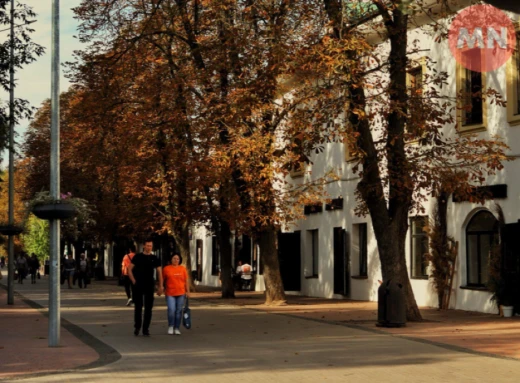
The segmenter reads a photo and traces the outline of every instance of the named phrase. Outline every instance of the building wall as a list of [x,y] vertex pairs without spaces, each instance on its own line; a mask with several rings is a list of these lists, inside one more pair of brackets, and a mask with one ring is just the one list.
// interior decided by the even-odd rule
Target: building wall
[[[339,226],[347,229],[350,234],[350,298],[358,300],[376,300],[381,274],[376,242],[372,231],[370,217],[357,217],[353,209],[357,204],[354,193],[358,181],[345,157],[344,144],[325,144],[325,151],[312,157],[313,165],[307,167],[307,175],[289,180],[295,184],[323,176],[329,169],[334,169],[343,180],[326,188],[331,198],[344,197],[344,209],[333,212],[324,211],[310,216],[294,225],[291,230],[302,230],[302,264],[309,266],[309,243],[304,234],[307,230],[320,230],[320,273],[318,279],[305,279],[305,270],[302,277],[302,293],[306,295],[329,298],[336,297],[333,293],[333,228]],[[490,299],[491,295],[488,291],[460,288],[466,286],[466,225],[474,214],[483,208],[494,213],[494,201],[490,201],[482,206],[466,202],[462,203],[448,203],[448,233],[459,242],[459,251],[450,308],[494,313],[498,310]],[[428,51],[416,54],[417,59],[424,55],[432,57],[435,70],[449,72],[449,85],[442,90],[444,95],[455,97],[457,92],[456,79],[456,63],[449,50],[447,42],[441,43],[434,42],[431,36],[420,30],[410,31],[409,41],[418,40],[421,48]],[[487,103],[487,130],[478,134],[478,138],[491,139],[498,134],[510,147],[508,155],[515,158],[520,155],[520,127],[508,124],[507,108],[495,104]],[[498,201],[506,213],[506,223],[514,223],[520,219],[520,183],[516,176],[520,170],[520,162],[514,161],[505,164],[505,168],[496,174],[487,178],[485,185],[508,184],[508,198]],[[368,270],[366,279],[357,277],[356,272],[359,268],[359,258],[355,251],[354,225],[362,222],[368,223]],[[438,303],[437,295],[430,279],[410,279],[417,302],[420,306],[436,307]],[[486,86],[498,90],[506,99],[507,65],[494,72],[486,75]],[[410,273],[411,251],[410,234],[408,234],[406,249],[407,266]],[[431,217],[434,201],[427,201],[424,205],[427,215]],[[458,134],[452,125],[445,128],[446,136],[454,136]],[[384,53],[387,47],[383,44],[380,51]]]
[[[334,269],[333,228],[340,227],[347,231],[349,240],[348,245],[350,277],[350,288],[349,299],[377,301],[377,290],[382,279],[376,241],[371,225],[370,218],[357,216],[355,210],[358,203],[355,196],[355,190],[359,179],[353,172],[351,162],[346,161],[345,145],[338,143],[325,144],[325,151],[312,157],[313,165],[308,165],[304,176],[287,179],[293,183],[299,183],[320,177],[333,168],[342,180],[327,186],[327,191],[331,199],[341,197],[345,200],[343,209],[312,214],[289,227],[286,231],[301,231],[301,291],[296,293],[317,297],[332,298],[344,298],[334,294]],[[454,203],[450,201],[448,207],[448,234],[453,236],[458,243],[459,249],[450,307],[456,309],[494,313],[498,310],[490,300],[491,294],[486,291],[480,291],[460,288],[466,286],[466,226],[473,215],[483,209],[494,212],[494,201],[488,202],[482,206],[466,202],[462,203]],[[433,59],[435,70],[449,72],[449,84],[441,90],[444,95],[455,97],[457,92],[456,81],[456,63],[449,50],[447,42],[440,43],[434,42],[432,36],[420,30],[410,31],[409,41],[418,40],[421,48],[429,50],[416,55],[416,59],[426,55]],[[512,158],[520,157],[520,126],[511,126],[508,122],[507,109],[487,102],[488,125],[486,131],[478,133],[479,138],[491,139],[494,135],[500,135],[510,148],[508,153]],[[517,176],[520,172],[520,161],[513,161],[505,164],[505,168],[486,180],[487,185],[508,184],[508,198],[498,201],[506,214],[506,223],[517,222],[520,218],[520,180]],[[202,285],[219,286],[218,277],[211,276],[211,237],[207,236],[203,227],[193,230],[192,254],[195,254],[195,239],[204,239],[204,275]],[[438,302],[431,280],[425,279],[410,279],[418,306],[436,307]],[[367,222],[367,277],[359,277],[359,253],[356,249],[355,225]],[[505,66],[487,76],[487,86],[496,89],[506,98],[507,67]],[[312,249],[309,230],[319,230],[319,272],[317,278],[312,278]],[[410,273],[411,242],[410,233],[407,238],[406,253],[407,266]],[[431,216],[433,208],[433,201],[426,201],[424,207],[426,211],[425,215]],[[446,136],[454,136],[458,134],[452,125],[445,128]],[[255,289],[260,290],[264,288],[262,277],[258,276]],[[384,53],[389,48],[383,44],[380,51]]]

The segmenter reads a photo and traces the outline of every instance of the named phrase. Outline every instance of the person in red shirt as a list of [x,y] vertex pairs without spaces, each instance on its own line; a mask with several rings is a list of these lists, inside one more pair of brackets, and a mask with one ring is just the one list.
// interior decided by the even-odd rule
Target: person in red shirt
[[124,280],[124,284],[125,290],[128,300],[126,305],[129,306],[133,304],[132,295],[132,288],[131,290],[132,283],[128,275],[128,270],[130,266],[132,259],[135,255],[135,246],[131,245],[129,248],[129,253],[123,257],[122,266],[122,273]]
[[182,312],[184,306],[185,300],[190,295],[189,287],[189,283],[186,268],[180,264],[182,264],[182,257],[178,254],[174,254],[171,261],[171,265],[164,267],[163,272],[163,278],[165,289],[166,302],[168,309],[167,313],[168,317],[168,335],[179,335],[181,334],[179,329],[181,324]]

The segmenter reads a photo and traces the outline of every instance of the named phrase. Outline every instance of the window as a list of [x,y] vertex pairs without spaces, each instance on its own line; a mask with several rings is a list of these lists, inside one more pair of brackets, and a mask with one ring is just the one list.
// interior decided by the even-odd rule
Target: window
[[482,124],[483,120],[483,114],[482,116],[483,108],[482,91],[483,89],[482,76],[480,72],[475,72],[465,68],[465,78],[463,82],[463,89],[462,87],[464,101],[463,120],[463,126]]
[[212,265],[211,269],[212,271],[212,275],[219,275],[220,269],[220,250],[218,244],[217,237],[213,235],[212,240]]
[[317,230],[310,230],[311,238],[312,261],[312,275],[313,277],[317,277],[319,273],[319,231]]
[[406,140],[410,143],[412,143],[424,136],[426,128],[426,117],[427,113],[425,109],[425,97],[424,93],[426,74],[428,70],[426,57],[422,57],[411,61],[410,67],[407,71],[407,89],[408,95],[407,112],[408,116],[405,130],[407,135]]
[[296,178],[305,176],[306,164],[302,162],[298,162],[291,166],[291,169],[289,173],[292,178]]
[[485,287],[488,281],[489,273],[489,264],[490,252],[495,244],[498,243],[498,222],[491,212],[486,211],[482,211],[474,215],[470,221],[466,229],[467,268],[467,286]]
[[415,95],[420,94],[422,93],[423,85],[423,67],[421,66],[417,66],[410,70],[408,73],[409,90],[411,95]]
[[411,218],[411,277],[418,279],[428,279],[427,269],[428,263],[425,258],[425,256],[429,251],[429,239],[425,229],[428,223],[428,217],[424,216],[416,217]]
[[345,161],[348,162],[354,161],[358,159],[359,159],[359,155],[356,154],[357,149],[356,148],[356,144],[352,142],[350,142],[346,137],[343,141],[343,145],[345,150]]
[[368,267],[367,266],[368,259],[367,246],[367,224],[363,223],[358,225],[358,233],[359,255],[359,276],[367,276]]
[[307,165],[306,161],[303,160],[304,156],[303,153],[304,149],[302,137],[294,137],[292,141],[291,148],[293,154],[298,155],[299,159],[290,165],[290,169],[289,174],[292,178],[304,177]]
[[352,270],[355,270],[353,278],[357,278],[361,277],[363,278],[367,277],[368,273],[368,252],[367,248],[368,228],[367,223],[362,223],[360,224],[354,224],[352,228]]
[[507,98],[508,120],[511,125],[520,125],[520,32],[517,33],[516,46],[508,65],[507,88]]
[[407,72],[408,102],[408,111],[407,109],[408,117],[406,127],[406,132],[412,140],[420,138],[423,134],[425,127],[423,101],[423,85],[424,81],[423,78],[425,70],[425,59],[423,59]]
[[[485,130],[487,125],[487,110],[485,101],[483,99],[483,93],[485,89],[486,78],[485,73],[477,72],[471,70],[464,67],[458,63],[457,70],[457,95],[459,98],[458,112],[459,132],[473,132]],[[475,54],[470,50],[467,54]]]

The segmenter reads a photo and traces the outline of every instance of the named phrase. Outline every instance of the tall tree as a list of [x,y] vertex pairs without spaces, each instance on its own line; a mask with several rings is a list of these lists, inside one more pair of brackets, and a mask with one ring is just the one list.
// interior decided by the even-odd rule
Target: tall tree
[[[281,181],[279,169],[281,160],[277,150],[277,133],[297,104],[288,102],[276,103],[279,97],[277,83],[281,74],[290,70],[284,57],[293,55],[297,46],[313,43],[302,35],[315,37],[316,31],[309,19],[314,3],[293,1],[239,1],[223,0],[208,2],[178,0],[145,3],[128,0],[116,3],[103,3],[103,7],[93,6],[92,2],[84,2],[76,11],[82,22],[82,37],[87,40],[102,34],[109,45],[92,44],[92,50],[99,52],[110,52],[109,59],[113,62],[140,55],[140,50],[148,52],[155,63],[153,69],[158,71],[165,63],[176,86],[165,87],[178,93],[176,112],[182,120],[182,148],[188,147],[197,158],[200,150],[207,154],[213,174],[201,170],[201,164],[191,167],[200,181],[204,181],[203,190],[206,200],[206,218],[219,239],[222,265],[223,296],[232,296],[230,237],[232,233],[248,232],[259,238],[266,282],[267,302],[283,302],[285,298],[279,270],[276,247],[276,234],[290,208],[276,208],[282,199],[276,183]],[[163,87],[169,79],[164,74],[158,86]]]
[[[44,48],[32,41],[30,36],[35,31],[28,25],[33,22],[36,16],[32,8],[22,3],[17,3],[15,7],[14,18],[16,26],[15,28],[14,45],[15,55],[13,59],[15,69],[19,69],[33,62],[44,53]],[[11,40],[9,34],[7,39],[0,43],[0,85],[7,93],[10,89],[10,62],[11,56],[10,52],[11,44]],[[0,147],[3,149],[7,147],[8,143],[7,137],[8,133],[9,107],[9,102],[4,102],[0,104]],[[15,113],[15,122],[23,118],[31,118],[33,112],[27,100],[16,98],[14,103]],[[10,25],[10,0],[0,0],[0,26],[4,27],[8,29]]]
[[[443,93],[449,78],[447,72],[433,71],[421,78],[422,88],[411,89],[407,82],[407,70],[412,67],[410,57],[419,52],[419,47],[408,38],[409,27],[422,10],[421,0],[406,3],[407,8],[399,1],[361,1],[323,0],[333,30],[323,47],[329,74],[327,84],[334,84],[327,101],[319,102],[321,115],[346,116],[339,125],[343,126],[350,151],[358,159],[354,169],[361,177],[357,190],[359,202],[358,213],[370,215],[377,243],[384,280],[396,280],[403,284],[407,302],[407,316],[410,321],[421,319],[408,276],[405,257],[405,242],[408,229],[408,216],[413,211],[421,211],[428,197],[455,191],[468,192],[472,185],[484,182],[487,174],[492,174],[503,168],[502,162],[506,160],[507,146],[498,139],[485,140],[474,136],[460,136],[456,133],[456,97]],[[490,89],[481,91],[500,107],[505,104],[496,91]],[[365,44],[352,44],[352,36],[365,41]],[[374,40],[373,36],[383,36],[381,46]]]

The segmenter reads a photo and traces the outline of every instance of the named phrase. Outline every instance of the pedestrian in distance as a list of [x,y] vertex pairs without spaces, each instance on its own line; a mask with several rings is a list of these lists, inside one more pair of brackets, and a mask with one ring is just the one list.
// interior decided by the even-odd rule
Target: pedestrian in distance
[[[128,272],[129,277],[132,283],[132,294],[134,305],[134,335],[138,336],[141,329],[144,336],[150,336],[149,327],[151,323],[155,289],[154,271],[156,271],[159,284],[157,293],[160,297],[163,292],[163,284],[162,269],[160,261],[152,252],[153,248],[153,240],[145,241],[143,252],[135,255],[132,259]],[[142,314],[143,308],[144,304],[144,319]]]
[[132,295],[132,283],[129,277],[128,272],[132,260],[135,255],[136,250],[134,245],[129,246],[129,253],[124,256],[122,262],[122,269],[123,283],[127,297],[127,301],[126,306],[129,306],[133,304]]
[[242,263],[239,259],[234,275],[232,277],[233,283],[236,291],[237,290],[241,290],[241,281],[242,267]]
[[251,289],[252,277],[252,269],[251,265],[246,262],[246,263],[242,264],[241,267],[241,274],[240,276],[242,281],[241,286],[242,286],[242,290],[246,290],[250,291]]
[[27,274],[28,267],[28,263],[26,258],[24,254],[20,253],[17,258],[16,261],[16,266],[18,273],[18,282],[19,284],[23,284],[23,280],[24,280]]
[[40,267],[40,263],[36,255],[37,254],[32,253],[32,255],[29,261],[29,268],[31,276],[31,284],[36,284],[36,278],[38,271]]
[[166,266],[163,271],[163,277],[165,289],[165,294],[167,306],[168,332],[169,335],[181,335],[180,328],[185,300],[190,294],[188,277],[186,268],[182,264],[182,257],[178,254],[174,254],[171,260],[171,265]]
[[72,289],[74,274],[76,267],[76,263],[74,259],[73,258],[72,254],[68,254],[68,256],[64,261],[64,268],[65,278],[67,281],[69,290],[70,289]]
[[88,282],[89,284],[88,269],[88,263],[87,261],[84,253],[80,253],[80,259],[78,264],[77,273],[78,273],[77,278],[79,288],[87,288]]

